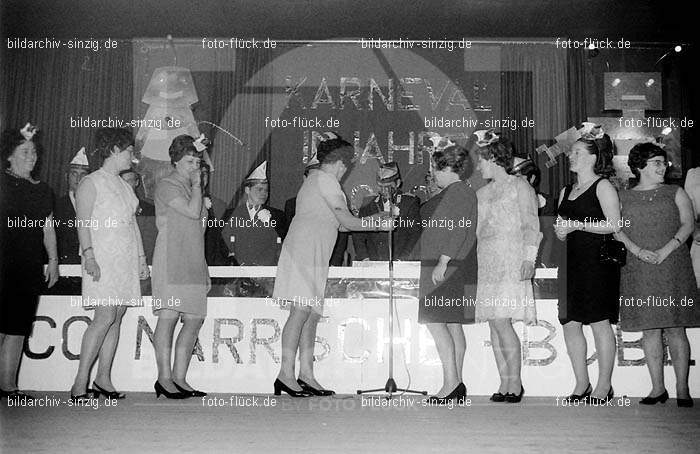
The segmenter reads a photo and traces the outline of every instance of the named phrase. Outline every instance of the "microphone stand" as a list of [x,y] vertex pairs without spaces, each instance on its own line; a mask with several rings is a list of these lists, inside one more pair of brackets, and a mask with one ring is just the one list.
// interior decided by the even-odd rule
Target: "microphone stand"
[[[389,255],[388,259],[389,271],[389,363],[388,379],[384,387],[366,390],[357,390],[358,395],[382,391],[387,393],[386,400],[392,399],[392,394],[397,392],[427,395],[427,391],[420,391],[402,388],[398,388],[393,376],[393,369],[394,363],[393,359],[394,347],[394,303],[393,290],[394,286],[393,267],[393,230],[388,230],[388,249]],[[394,223],[394,205],[395,188],[391,188],[389,196],[389,204],[390,222]]]

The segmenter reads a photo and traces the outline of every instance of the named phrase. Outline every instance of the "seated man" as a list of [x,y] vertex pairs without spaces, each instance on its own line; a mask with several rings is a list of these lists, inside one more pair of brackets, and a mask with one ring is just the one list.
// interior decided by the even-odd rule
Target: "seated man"
[[75,193],[82,179],[89,174],[89,167],[84,146],[76,154],[70,163],[66,174],[68,189],[67,194],[57,199],[54,214],[54,218],[56,222],[57,245],[59,262],[61,264],[80,264],[81,260],[79,254],[79,243],[77,231],[75,223],[76,214],[75,207]]
[[[379,212],[389,212],[391,203],[393,202],[396,228],[392,233],[393,256],[394,260],[419,260],[418,254],[415,249],[421,232],[420,207],[420,201],[416,196],[400,191],[401,181],[398,165],[393,161],[380,166],[376,180],[380,190],[380,195],[365,198],[359,212],[360,217],[370,216]],[[385,261],[389,259],[388,232],[353,232],[353,240],[358,260]]]
[[266,174],[266,162],[262,162],[244,181],[244,188],[245,194],[241,203],[228,214],[223,216],[226,223],[222,231],[222,237],[235,261],[239,265],[276,266],[281,249],[281,245],[287,231],[287,224],[283,212],[266,204],[269,193],[269,186]]

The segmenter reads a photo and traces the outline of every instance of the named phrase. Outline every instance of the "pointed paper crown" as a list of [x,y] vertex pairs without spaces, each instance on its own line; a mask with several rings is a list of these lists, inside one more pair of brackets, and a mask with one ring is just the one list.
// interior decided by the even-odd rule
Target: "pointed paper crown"
[[447,137],[440,136],[438,133],[432,132],[427,133],[428,138],[432,143],[434,148],[439,149],[444,149],[450,146],[457,145]]
[[492,128],[488,130],[478,130],[473,133],[477,138],[476,144],[480,147],[484,147],[498,141],[500,137]]
[[85,147],[81,147],[76,153],[72,160],[70,161],[69,166],[80,166],[89,167],[89,163],[86,154]]
[[384,184],[391,183],[398,180],[400,177],[399,169],[396,162],[387,162],[389,163],[381,164],[377,173],[377,182],[380,184]]
[[246,179],[246,181],[254,180],[265,181],[267,180],[266,171],[267,161],[265,161],[257,167]]
[[320,142],[324,142],[328,140],[340,139],[339,138],[339,136],[333,132],[325,132],[320,135]]

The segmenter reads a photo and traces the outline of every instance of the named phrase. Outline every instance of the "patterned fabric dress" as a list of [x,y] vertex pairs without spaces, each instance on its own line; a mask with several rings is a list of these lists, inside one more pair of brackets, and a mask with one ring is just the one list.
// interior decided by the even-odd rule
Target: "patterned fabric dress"
[[535,262],[542,235],[539,230],[538,203],[536,195],[532,187],[521,177],[509,175],[502,181],[493,181],[477,191],[478,206],[477,250],[479,267],[477,292],[476,321],[481,322],[494,319],[509,318],[522,321],[527,324],[536,324],[536,311],[531,280],[521,280],[521,265],[524,260]]
[[89,309],[98,306],[133,306],[141,304],[141,294],[139,278],[139,260],[137,228],[135,213],[138,206],[138,201],[131,187],[120,177],[100,169],[85,177],[82,184],[89,181],[95,187],[95,199],[89,227],[95,259],[100,268],[100,278],[97,282],[85,271],[83,259],[82,293],[84,306]]
[[[660,264],[649,264],[634,256],[628,250],[626,266],[622,267],[621,286],[620,322],[622,330],[631,331],[660,328],[700,326],[700,296],[696,284],[689,249],[683,244],[677,248]],[[673,185],[663,185],[658,189],[641,191],[629,190],[620,192],[621,214],[627,226],[623,230],[634,243],[646,250],[655,251],[669,242],[680,228],[680,215],[674,198],[680,187]]]

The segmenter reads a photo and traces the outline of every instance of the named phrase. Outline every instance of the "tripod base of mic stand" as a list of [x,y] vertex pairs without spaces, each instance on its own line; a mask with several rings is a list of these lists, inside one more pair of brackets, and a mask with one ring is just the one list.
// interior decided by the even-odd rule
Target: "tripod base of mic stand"
[[371,389],[367,390],[357,390],[357,394],[359,395],[367,393],[380,392],[384,392],[388,393],[387,399],[391,398],[392,394],[398,391],[404,393],[411,393],[416,394],[427,395],[427,391],[421,391],[406,389],[398,388],[394,379],[390,377],[387,381],[384,388]]

